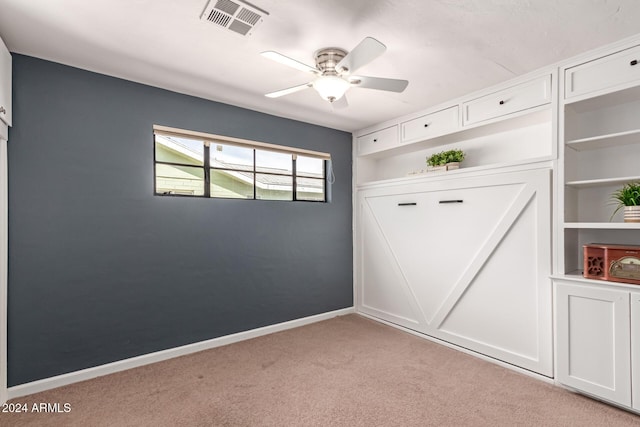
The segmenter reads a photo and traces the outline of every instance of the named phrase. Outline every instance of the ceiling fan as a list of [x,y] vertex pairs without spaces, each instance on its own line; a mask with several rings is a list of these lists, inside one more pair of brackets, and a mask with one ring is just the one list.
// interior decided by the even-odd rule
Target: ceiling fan
[[394,79],[354,75],[350,74],[375,59],[386,50],[386,46],[372,37],[366,37],[350,52],[334,47],[318,49],[314,54],[316,67],[310,66],[281,54],[273,51],[262,52],[261,55],[272,60],[302,71],[311,73],[317,76],[313,81],[300,85],[268,93],[264,96],[275,98],[294,93],[309,88],[314,88],[322,98],[328,101],[338,108],[343,108],[348,105],[344,94],[351,87],[356,87],[396,92],[403,92],[409,81]]

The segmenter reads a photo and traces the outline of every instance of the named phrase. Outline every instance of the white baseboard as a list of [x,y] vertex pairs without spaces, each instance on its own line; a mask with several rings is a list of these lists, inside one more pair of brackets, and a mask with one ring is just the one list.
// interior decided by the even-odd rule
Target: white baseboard
[[8,398],[12,399],[67,385],[78,382],[154,363],[173,358],[246,340],[330,319],[338,316],[355,313],[355,309],[351,307],[281,323],[195,343],[131,358],[57,376],[15,386],[8,388]]

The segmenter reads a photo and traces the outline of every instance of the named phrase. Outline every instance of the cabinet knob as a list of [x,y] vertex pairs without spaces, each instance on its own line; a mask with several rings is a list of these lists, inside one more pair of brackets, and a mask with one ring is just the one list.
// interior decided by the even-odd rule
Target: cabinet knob
[[373,139],[373,141],[374,143],[378,141],[377,139]]
[[2,106],[0,106],[0,114],[6,114],[6,111],[4,107]]
[[501,105],[502,105],[506,102],[504,100],[500,100],[499,103]]
[[425,128],[429,126],[428,122],[427,124],[426,122],[424,125]]
[[631,61],[630,64],[632,66],[633,66],[637,65],[638,61],[639,60],[635,60],[635,59]]

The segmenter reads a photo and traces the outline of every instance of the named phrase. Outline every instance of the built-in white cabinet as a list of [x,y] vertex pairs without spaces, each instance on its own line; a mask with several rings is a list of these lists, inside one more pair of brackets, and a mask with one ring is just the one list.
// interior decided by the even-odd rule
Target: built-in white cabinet
[[459,105],[454,106],[401,123],[401,142],[405,143],[408,142],[425,140],[453,132],[459,129]]
[[551,75],[545,75],[493,93],[463,103],[463,125],[467,126],[533,108],[542,105],[551,103]]
[[[640,413],[640,287],[582,278],[583,245],[594,243],[640,245],[640,223],[624,223],[620,212],[615,215],[610,195],[624,184],[640,180],[640,35],[488,89],[354,133],[355,216],[354,271],[357,311],[540,374],[556,378],[558,383]],[[461,148],[468,155],[458,171],[426,172],[425,161],[432,153]],[[553,294],[557,315],[552,317]],[[550,284],[552,269],[555,293]],[[375,139],[387,141],[376,145]]]
[[[557,92],[557,72],[548,69],[448,103],[363,130],[355,134],[355,260],[356,306],[359,312],[548,377],[553,376],[551,257],[551,181],[553,173],[553,160],[556,156],[551,100]],[[468,154],[459,170],[442,173],[426,173],[426,158],[435,152],[456,148]]]
[[550,169],[543,168],[517,172],[485,174],[447,179],[432,179],[390,186],[374,185],[361,189],[357,197],[357,307],[359,311],[547,376],[553,376],[552,357],[550,254]]
[[12,59],[8,50],[0,38],[0,119],[6,126],[11,126],[12,122]]
[[640,153],[640,65],[630,65],[640,54],[640,47],[634,47],[565,68],[561,74],[565,75],[564,86],[564,98],[560,102],[561,165],[559,190],[561,209],[559,244],[559,274],[581,275],[583,263],[582,250],[583,244],[602,243],[636,245],[640,243],[640,224],[623,222],[622,209],[614,216],[615,207],[612,203],[611,195],[626,183],[640,181],[640,171],[638,164]]
[[557,266],[554,274],[556,315],[555,320],[556,341],[557,381],[574,389],[632,410],[640,410],[640,287],[598,280],[583,279],[583,246],[591,243],[629,245],[640,245],[640,223],[623,223],[622,212],[614,213],[616,207],[612,200],[612,194],[627,183],[640,181],[640,120],[640,47],[637,40],[607,51],[603,49],[593,56],[584,56],[559,68],[561,74],[558,124],[560,139],[558,178],[558,203]]
[[640,46],[635,46],[612,54],[570,67],[565,69],[565,79],[566,83],[564,92],[567,99],[593,93],[604,91],[612,91],[633,83],[640,78]]
[[461,149],[468,153],[460,172],[465,173],[471,168],[495,168],[554,159],[557,155],[552,124],[553,111],[550,104],[552,95],[556,90],[552,83],[558,77],[554,70],[521,78],[501,88],[494,88],[420,112],[356,132],[354,140],[356,160],[354,170],[356,185],[415,176],[426,173],[426,158],[436,152],[451,149]]
[[591,395],[636,410],[640,410],[640,383],[639,379],[640,359],[640,291],[636,292],[632,286],[602,285],[585,280],[581,282],[568,280],[560,280],[555,282],[556,310],[557,352],[557,381],[562,384]]
[[363,155],[369,154],[393,148],[398,145],[398,126],[394,125],[358,137],[356,141],[358,154]]

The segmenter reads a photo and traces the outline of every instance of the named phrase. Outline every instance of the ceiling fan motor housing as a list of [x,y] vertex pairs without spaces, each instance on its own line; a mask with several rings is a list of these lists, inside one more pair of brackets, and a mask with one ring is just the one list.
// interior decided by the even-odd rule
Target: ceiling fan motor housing
[[[331,48],[324,48],[317,51],[314,53],[317,68],[321,71],[323,76],[339,76],[335,66],[348,54],[345,50],[333,47]],[[342,70],[339,72],[347,71],[349,70]]]

